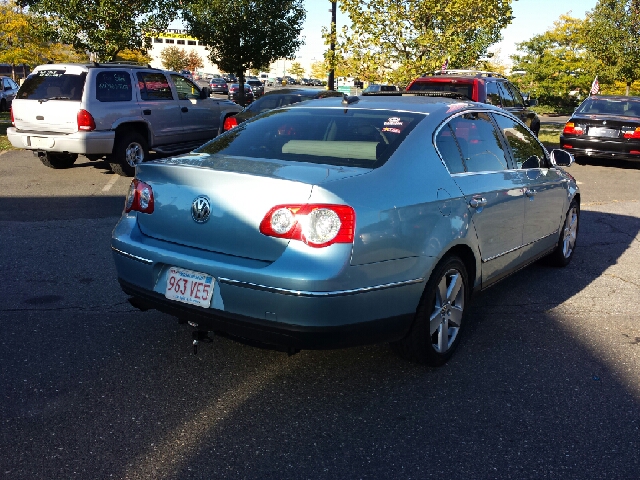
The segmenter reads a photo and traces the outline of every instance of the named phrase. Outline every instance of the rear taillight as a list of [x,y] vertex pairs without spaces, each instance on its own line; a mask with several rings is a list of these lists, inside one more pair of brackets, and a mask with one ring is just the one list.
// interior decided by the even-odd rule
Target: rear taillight
[[234,117],[227,117],[224,121],[223,127],[223,131],[226,131],[238,126],[238,122],[236,118]]
[[625,131],[623,136],[627,139],[640,139],[640,127],[638,127],[634,130]]
[[15,126],[14,116],[13,111],[13,106],[11,106],[10,111],[10,120],[12,125]]
[[577,126],[572,122],[567,122],[563,130],[563,134],[576,135],[582,135],[583,133],[583,129],[581,126]]
[[77,118],[77,125],[79,131],[92,131],[96,129],[96,125],[94,120],[92,116],[88,111],[82,109],[78,111]]
[[322,204],[303,204],[301,205],[279,205],[272,208],[265,216],[260,225],[260,232],[265,235],[275,237],[302,241],[310,246],[318,248],[327,246],[337,243],[353,243],[355,227],[355,212],[352,207],[344,205]]
[[125,212],[136,211],[149,214],[153,213],[154,209],[154,199],[152,187],[137,179],[133,179],[130,186],[125,205]]

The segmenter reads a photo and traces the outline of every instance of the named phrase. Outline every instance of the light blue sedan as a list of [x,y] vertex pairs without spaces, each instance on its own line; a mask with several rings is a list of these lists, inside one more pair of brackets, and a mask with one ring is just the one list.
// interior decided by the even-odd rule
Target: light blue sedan
[[566,266],[575,253],[581,195],[573,178],[559,166],[570,166],[574,157],[557,149],[549,154],[523,123],[505,111],[488,105],[422,96],[324,98],[269,111],[224,133],[191,154],[139,164],[122,216],[114,230],[111,243],[119,281],[134,307],[165,311],[203,331],[211,331],[247,342],[287,350],[337,348],[389,340],[400,354],[413,361],[436,366],[445,363],[458,345],[471,293],[483,289],[545,255],[558,266]]

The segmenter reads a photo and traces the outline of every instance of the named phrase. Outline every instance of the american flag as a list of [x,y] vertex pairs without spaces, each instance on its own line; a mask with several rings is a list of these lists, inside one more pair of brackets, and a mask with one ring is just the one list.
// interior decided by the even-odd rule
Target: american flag
[[448,57],[442,65],[441,70],[443,72],[445,72],[447,70],[449,62],[449,61]]
[[590,94],[595,95],[599,93],[600,91],[600,89],[598,79],[596,75],[591,87]]

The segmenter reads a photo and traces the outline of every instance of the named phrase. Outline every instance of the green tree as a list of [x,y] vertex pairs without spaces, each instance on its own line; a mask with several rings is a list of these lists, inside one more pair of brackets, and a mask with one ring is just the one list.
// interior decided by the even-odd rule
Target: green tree
[[317,61],[312,63],[310,67],[311,73],[311,77],[315,79],[324,80],[326,79],[328,68],[324,61]]
[[244,76],[247,69],[259,68],[281,58],[291,58],[303,42],[300,34],[305,16],[303,0],[280,0],[275,7],[273,0],[193,0],[184,5],[183,18],[191,35],[203,42],[209,50],[209,59],[222,71],[232,72],[238,76],[240,85],[240,104],[244,103]]
[[185,56],[185,63],[186,67],[189,71],[194,72],[199,68],[202,68],[204,65],[202,57],[194,50],[190,50]]
[[511,78],[522,91],[529,92],[543,103],[550,105],[569,108],[575,105],[578,97],[569,95],[569,91],[579,91],[587,95],[599,63],[587,52],[585,44],[585,21],[563,14],[549,30],[517,45],[522,54],[512,56],[514,72],[525,72],[521,75],[516,75]]
[[180,71],[186,67],[187,63],[187,56],[186,52],[182,48],[175,46],[170,46],[163,49],[160,53],[160,59],[163,66],[166,70]]
[[144,51],[140,50],[125,49],[118,53],[114,60],[119,61],[135,62],[139,64],[150,64],[152,60],[150,56]]
[[[29,11],[25,10],[13,2],[0,2],[0,63],[6,63],[12,65],[12,77],[16,78],[15,65],[27,65],[31,67],[51,61],[56,62],[65,62],[86,60],[86,56],[82,57],[75,54],[68,46],[57,43],[47,42],[41,37],[37,35],[37,21]],[[23,67],[23,77],[26,73]]]
[[[344,27],[339,37],[337,49],[341,55],[364,59],[369,65],[366,70],[378,72],[395,83],[405,84],[424,72],[440,68],[445,59],[450,58],[450,67],[465,67],[473,64],[486,54],[487,47],[501,39],[500,32],[512,19],[511,0],[487,0],[475,3],[471,8],[467,0],[340,0],[340,10],[348,15],[351,27]],[[330,36],[325,29],[325,41],[329,44]]]
[[25,0],[31,11],[39,17],[42,32],[48,39],[72,45],[77,52],[91,52],[94,60],[109,61],[115,59],[118,53],[125,49],[147,49],[151,47],[151,35],[166,30],[170,22],[176,18],[180,2],[173,0],[129,0],[124,4],[119,0],[81,1],[74,0]]
[[640,0],[599,0],[594,9],[588,14],[585,35],[585,40],[588,51],[602,63],[602,69],[598,76],[612,83],[617,80],[626,82],[626,95],[628,95],[632,82],[640,79]]
[[298,80],[305,74],[305,70],[304,69],[299,62],[293,62],[289,68],[289,71],[291,75],[295,76]]

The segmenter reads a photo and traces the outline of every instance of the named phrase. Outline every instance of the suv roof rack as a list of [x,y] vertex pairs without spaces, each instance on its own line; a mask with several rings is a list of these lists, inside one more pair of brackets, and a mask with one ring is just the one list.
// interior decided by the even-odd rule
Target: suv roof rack
[[497,72],[484,71],[480,70],[468,69],[452,69],[443,71],[439,70],[432,73],[425,73],[422,77],[432,76],[437,75],[469,75],[477,77],[491,77],[506,78],[505,76]]
[[95,62],[88,66],[95,67],[111,67],[122,66],[143,68],[156,69],[147,64],[145,65],[139,62],[131,61],[117,61],[103,62],[102,63],[93,61]]

